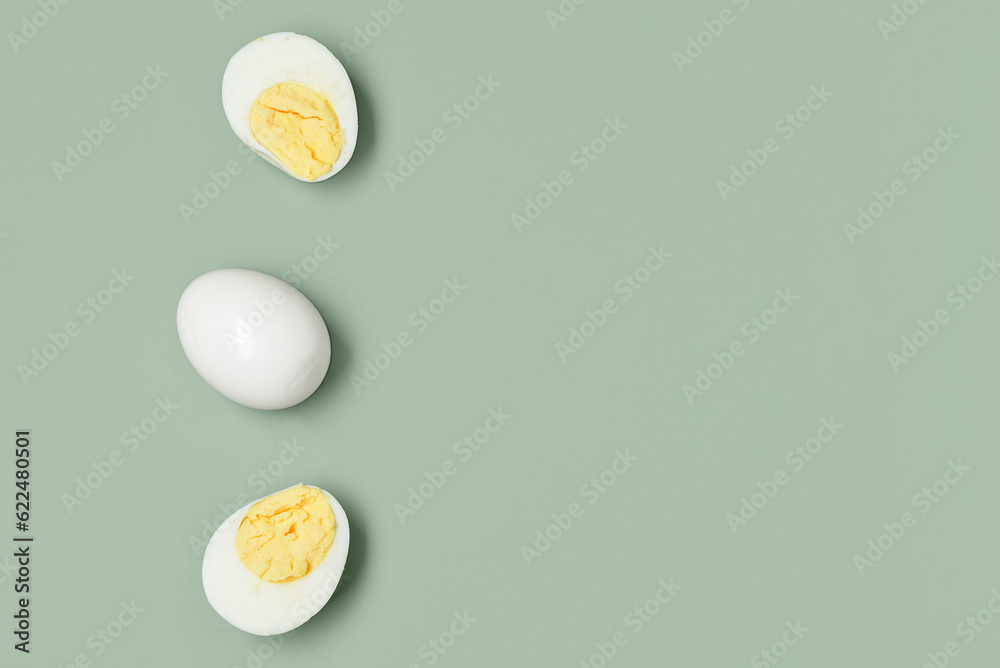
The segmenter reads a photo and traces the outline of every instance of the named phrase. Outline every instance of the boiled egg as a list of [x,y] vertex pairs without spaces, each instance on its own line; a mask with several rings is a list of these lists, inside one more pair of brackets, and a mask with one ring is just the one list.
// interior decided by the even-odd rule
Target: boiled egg
[[346,563],[350,537],[347,517],[342,507],[330,493],[317,487],[299,484],[258,500],[238,510],[221,524],[208,543],[203,562],[202,579],[207,600],[218,614],[235,627],[254,635],[267,636],[288,632],[305,623],[324,607],[338,586]]
[[290,32],[268,34],[247,44],[232,57],[224,73],[222,89],[224,111],[232,128],[240,139],[265,160],[297,179],[308,182],[322,181],[339,172],[352,157],[357,143],[358,117],[356,100],[352,84],[342,64],[325,46],[310,37]]
[[229,399],[248,407],[265,410],[283,409],[304,401],[320,386],[329,368],[331,357],[330,337],[323,318],[307,297],[287,283],[267,274],[247,269],[220,269],[203,274],[190,283],[179,299],[176,322],[182,348],[197,373],[214,388]]

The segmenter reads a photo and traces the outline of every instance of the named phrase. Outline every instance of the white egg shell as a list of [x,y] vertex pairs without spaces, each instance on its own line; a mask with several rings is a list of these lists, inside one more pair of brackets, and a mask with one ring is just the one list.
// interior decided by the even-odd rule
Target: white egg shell
[[302,293],[287,283],[267,274],[245,269],[221,269],[209,272],[195,279],[181,295],[177,312],[177,328],[183,350],[198,374],[214,388],[233,401],[252,408],[270,410],[286,408],[302,402],[318,388],[327,373],[331,357],[331,342],[324,320],[315,307]]
[[350,539],[348,519],[341,505],[329,492],[322,490],[333,510],[336,526],[333,542],[325,558],[316,568],[303,577],[287,583],[273,583],[262,580],[248,569],[239,558],[236,548],[236,538],[238,527],[254,501],[237,511],[222,523],[208,543],[203,562],[203,585],[209,603],[227,622],[244,631],[259,636],[275,635],[293,630],[310,619],[328,602],[339,583],[346,563]]
[[[266,160],[294,178],[310,183],[324,180],[339,172],[351,158],[357,144],[358,118],[356,98],[349,76],[341,63],[324,45],[309,37],[290,32],[283,32],[266,35],[246,45],[232,57],[224,73],[222,91],[224,109],[229,123],[239,139]],[[329,102],[337,116],[344,134],[344,142],[340,156],[329,172],[312,181],[297,176],[291,172],[269,151],[256,141],[250,128],[250,111],[259,94],[280,83],[299,83],[316,91]]]

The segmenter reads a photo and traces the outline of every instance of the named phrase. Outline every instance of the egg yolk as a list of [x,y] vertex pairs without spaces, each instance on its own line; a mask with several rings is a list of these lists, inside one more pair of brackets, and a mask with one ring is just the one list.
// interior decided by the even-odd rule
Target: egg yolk
[[251,506],[237,530],[236,543],[237,554],[244,565],[257,576],[268,582],[289,582],[305,576],[322,562],[334,540],[336,524],[332,508],[323,492],[316,488],[300,485],[264,498]]
[[343,133],[336,114],[328,101],[314,90],[296,83],[282,83],[268,88],[255,100],[250,112],[250,129],[256,141],[273,154],[287,169],[300,178],[314,180],[330,171],[340,155],[343,147]]

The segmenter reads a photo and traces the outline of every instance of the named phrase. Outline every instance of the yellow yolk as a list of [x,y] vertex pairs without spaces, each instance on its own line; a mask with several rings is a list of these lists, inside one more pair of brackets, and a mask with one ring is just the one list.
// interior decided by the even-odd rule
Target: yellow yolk
[[253,104],[250,113],[250,127],[255,139],[275,156],[290,171],[301,178],[313,180],[329,172],[340,155],[344,140],[337,116],[328,101],[312,89],[296,83],[284,83],[273,86],[262,93]]
[[322,562],[334,540],[336,522],[331,506],[323,492],[316,488],[299,485],[265,498],[251,506],[237,530],[236,547],[239,558],[248,569],[262,579],[269,582],[285,582],[304,577]]

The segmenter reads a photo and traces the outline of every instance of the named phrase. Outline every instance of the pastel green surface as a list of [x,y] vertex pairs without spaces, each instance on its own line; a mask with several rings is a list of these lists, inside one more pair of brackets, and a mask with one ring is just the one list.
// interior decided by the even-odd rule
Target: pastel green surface
[[[992,264],[1000,248],[995,202],[999,141],[995,2],[838,2],[606,0],[551,2],[160,2],[11,0],[2,9],[5,142],[0,177],[5,193],[0,235],[3,337],[0,383],[2,542],[14,535],[14,430],[31,430],[32,653],[23,657],[6,631],[3,665],[200,666],[295,665],[295,661],[380,666],[924,665],[943,655],[958,667],[990,666],[1000,650],[998,561],[997,333],[1000,286]],[[230,627],[208,606],[202,590],[200,537],[240,504],[301,481],[329,489],[349,513],[353,537],[344,580],[324,612],[274,646]],[[181,352],[174,321],[177,298],[194,276],[221,267],[246,267],[294,280],[325,317],[336,349],[331,374],[313,398],[285,412],[259,412],[231,403],[200,380]],[[356,156],[344,171],[321,185],[299,183],[241,150],[220,108],[221,75],[231,54],[255,37],[284,29],[311,35],[342,58],[357,91],[361,129]],[[0,560],[5,617],[15,611],[13,557]],[[86,498],[68,501],[113,456],[120,464]],[[96,144],[70,172],[52,165],[80,142]],[[63,342],[36,376],[18,369]],[[405,332],[413,341],[392,359],[378,356]],[[414,513],[402,513],[412,489],[429,497]],[[855,229],[859,209],[883,214]],[[433,300],[460,292],[443,310]]]

